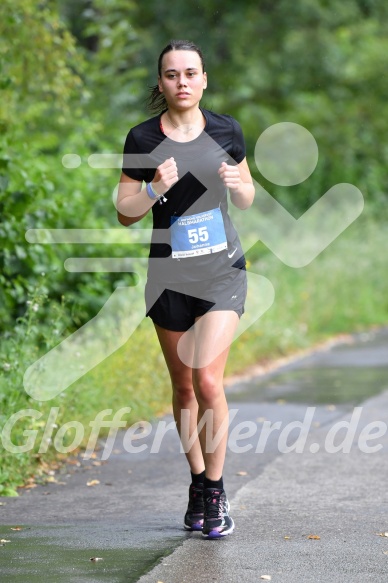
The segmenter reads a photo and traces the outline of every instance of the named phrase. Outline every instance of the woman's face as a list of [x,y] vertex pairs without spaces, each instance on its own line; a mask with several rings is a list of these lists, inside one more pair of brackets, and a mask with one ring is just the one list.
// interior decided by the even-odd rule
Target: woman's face
[[179,110],[187,110],[198,104],[207,85],[207,80],[206,73],[202,73],[202,65],[200,57],[195,51],[179,50],[175,50],[169,52],[164,55],[162,60],[161,75],[158,81],[159,89],[164,95],[169,108]]

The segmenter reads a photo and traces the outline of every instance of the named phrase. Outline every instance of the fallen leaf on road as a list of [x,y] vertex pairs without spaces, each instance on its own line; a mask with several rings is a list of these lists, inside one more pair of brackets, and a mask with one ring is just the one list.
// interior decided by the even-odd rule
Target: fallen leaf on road
[[94,562],[103,561],[103,558],[99,557],[92,557],[91,556],[90,561]]
[[92,465],[98,467],[102,465],[102,462],[100,461],[94,461],[93,460]]
[[288,536],[284,536],[284,539],[288,540],[291,538]]
[[22,529],[22,527],[18,526],[16,527],[11,527],[10,530],[15,531],[21,531]]
[[29,489],[34,488],[38,485],[35,482],[34,478],[28,478],[25,484],[19,487],[26,490]]
[[[45,481],[49,483],[58,483],[56,478],[54,476],[50,476],[48,477],[47,477]],[[31,486],[29,487],[33,487],[35,486]]]
[[68,459],[67,464],[72,465],[76,465],[74,466],[80,467],[81,465],[81,464],[78,460],[72,459],[74,460],[69,460]]
[[260,578],[260,579],[268,581],[272,581],[270,580],[272,579],[270,575],[262,575]]
[[92,480],[86,483],[88,484],[86,484],[88,487],[95,486],[101,483],[100,482],[99,480]]
[[320,536],[319,535],[315,535],[310,534],[307,538],[313,540],[320,540]]
[[283,405],[286,404],[286,400],[284,399],[277,399],[276,403],[279,405]]
[[388,537],[388,532],[385,532],[381,533],[375,533],[379,536],[384,537]]
[[383,551],[383,554],[388,555],[388,549],[387,551]]
[[248,474],[248,472],[244,471],[240,471],[236,473],[236,475],[243,476],[247,476]]
[[334,411],[336,410],[336,406],[331,404],[332,405],[327,405],[326,408],[326,410],[330,411]]
[[2,544],[11,542],[10,540],[4,539],[0,539],[0,543],[2,543]]

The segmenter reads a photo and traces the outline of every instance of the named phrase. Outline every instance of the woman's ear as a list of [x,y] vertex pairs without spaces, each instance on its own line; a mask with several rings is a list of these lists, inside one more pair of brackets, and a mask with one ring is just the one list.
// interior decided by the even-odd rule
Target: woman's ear
[[206,89],[207,87],[207,76],[206,71],[203,75],[204,79],[204,82],[203,89]]
[[161,84],[161,79],[162,78],[158,77],[158,84],[159,92],[162,93],[163,93],[162,82]]

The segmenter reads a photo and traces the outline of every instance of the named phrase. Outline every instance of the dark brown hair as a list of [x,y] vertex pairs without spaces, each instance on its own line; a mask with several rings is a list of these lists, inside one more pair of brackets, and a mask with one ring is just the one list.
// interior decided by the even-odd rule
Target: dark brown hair
[[[167,53],[174,50],[184,50],[196,52],[200,57],[203,73],[205,70],[205,65],[202,52],[199,47],[190,41],[186,40],[172,40],[163,50],[160,55],[158,61],[158,74],[161,78],[161,69],[163,56]],[[150,95],[148,99],[148,107],[151,112],[158,113],[167,109],[167,103],[164,96],[160,91],[158,85],[150,86]]]

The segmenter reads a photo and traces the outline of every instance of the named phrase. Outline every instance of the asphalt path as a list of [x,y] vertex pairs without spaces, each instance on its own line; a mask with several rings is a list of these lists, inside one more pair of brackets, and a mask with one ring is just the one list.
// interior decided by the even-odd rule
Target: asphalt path
[[[123,582],[155,583],[256,582],[264,579],[280,582],[386,583],[388,576],[387,450],[388,446],[388,334],[386,330],[357,336],[342,344],[329,346],[293,360],[267,374],[237,379],[227,387],[229,407],[236,414],[231,425],[224,479],[236,528],[234,534],[219,541],[203,541],[199,533],[186,533],[182,527],[189,482],[189,471],[175,431],[167,429],[173,418],[166,416],[147,433],[147,424],[139,428],[136,439],[128,440],[128,434],[121,432],[110,446],[113,452],[107,460],[101,460],[103,448],[90,461],[79,458],[53,476],[53,483],[22,491],[18,498],[0,500],[0,538],[11,541],[0,547],[0,577],[5,583],[33,582],[78,583]],[[367,452],[372,446],[379,451]]]

